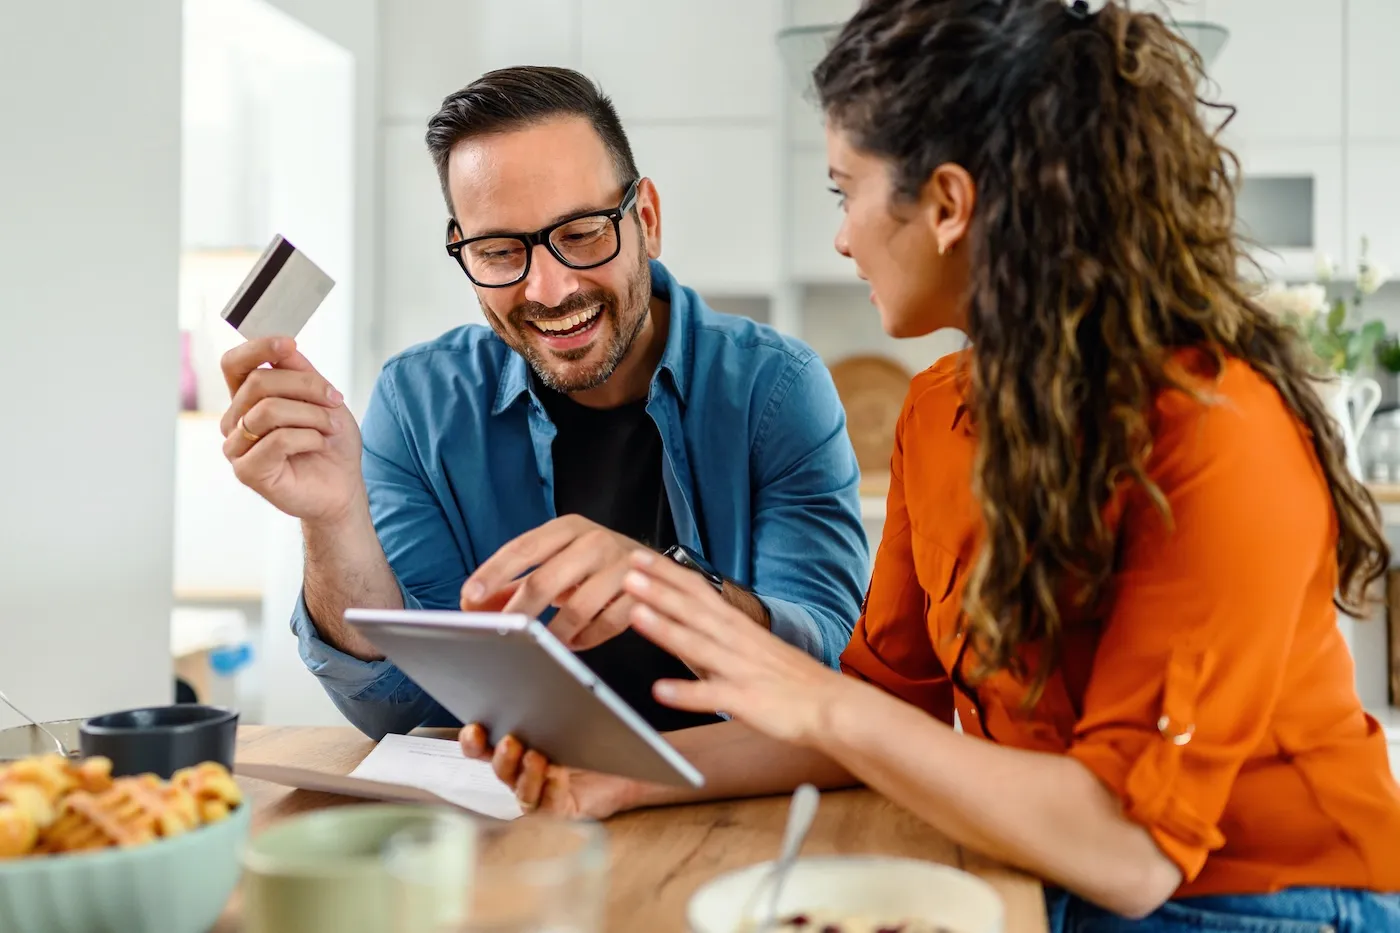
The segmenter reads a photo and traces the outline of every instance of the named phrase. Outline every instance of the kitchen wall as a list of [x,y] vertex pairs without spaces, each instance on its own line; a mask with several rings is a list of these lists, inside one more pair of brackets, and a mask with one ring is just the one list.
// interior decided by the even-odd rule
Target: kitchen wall
[[[173,450],[177,355],[176,311],[179,234],[181,10],[179,0],[118,4],[52,0],[42,3],[6,3],[0,35],[0,178],[0,309],[7,359],[0,373],[0,583],[0,687],[34,716],[53,720],[168,700],[172,692],[169,624],[171,603]],[[0,727],[13,724],[11,713],[0,708]]]
[[[456,0],[382,0],[374,6],[375,148],[378,154],[377,261],[355,272],[376,277],[373,308],[356,322],[356,397],[365,397],[377,365],[396,351],[482,317],[468,283],[440,249],[446,211],[422,139],[425,123],[442,98],[488,69],[522,63],[576,66],[599,80],[618,105],[642,168],[659,186],[665,223],[663,261],[718,308],[763,319],[810,342],[830,362],[853,353],[884,353],[914,372],[964,343],[954,331],[902,343],[886,338],[850,265],[830,247],[840,215],[826,187],[821,119],[784,72],[774,37],[787,26],[841,21],[855,9],[857,0],[723,0],[702,4],[657,4],[639,0],[517,0],[509,5],[461,3]],[[1249,175],[1301,183],[1288,190],[1306,192],[1304,231],[1310,247],[1288,249],[1264,262],[1278,276],[1307,277],[1315,248],[1349,263],[1361,232],[1371,235],[1377,257],[1400,267],[1400,214],[1387,206],[1395,189],[1379,170],[1400,137],[1384,88],[1396,86],[1395,69],[1380,38],[1400,31],[1391,0],[1344,0],[1339,5],[1270,0],[1195,0],[1171,4],[1180,18],[1221,20],[1233,33],[1213,72],[1220,99],[1240,105],[1241,115],[1229,132]],[[365,32],[364,4],[354,5],[355,33]],[[314,715],[310,705],[284,708],[290,718]],[[281,0],[288,7],[316,5],[312,0]]]
[[[337,380],[361,410],[381,361],[400,349],[481,316],[468,283],[440,249],[445,208],[421,139],[425,122],[443,96],[490,68],[523,62],[575,66],[596,77],[618,104],[643,169],[660,187],[665,223],[664,262],[718,308],[767,321],[810,342],[830,362],[853,353],[885,353],[913,372],[963,344],[953,331],[901,343],[886,338],[852,269],[830,246],[840,213],[826,189],[821,120],[784,72],[774,37],[787,26],[841,21],[857,0],[743,0],[674,4],[629,0],[517,0],[507,5],[434,0],[271,0],[271,6],[350,55],[351,157],[340,185],[352,227],[337,278],[349,304],[333,350]],[[27,179],[5,191],[0,309],[20,348],[0,380],[27,403],[0,416],[7,454],[15,436],[43,457],[0,457],[6,499],[0,687],[15,691],[56,675],[7,660],[57,639],[131,651],[132,697],[166,674],[150,636],[164,630],[169,605],[174,333],[172,229],[178,230],[178,154],[168,117],[179,118],[179,2],[153,0],[116,18],[97,4],[70,2],[8,6],[0,86],[9,137],[26,143],[2,150],[7,176]],[[1400,32],[1400,5],[1388,0],[1307,3],[1297,0],[1199,0],[1175,5],[1183,17],[1218,19],[1233,31],[1213,74],[1220,98],[1242,108],[1229,132],[1248,176],[1302,183],[1308,249],[1293,248],[1265,264],[1282,276],[1307,277],[1317,248],[1352,266],[1359,236],[1370,235],[1375,258],[1400,270],[1400,190],[1389,176],[1400,160],[1400,72],[1387,38]],[[283,624],[301,565],[294,525],[267,514],[280,528],[272,544],[234,548],[258,567],[256,584],[238,589],[269,621],[261,650],[271,718],[306,723],[337,718],[295,657]],[[219,514],[249,516],[259,504],[238,496],[208,437],[198,441],[206,458],[190,489],[212,489],[216,473],[230,496],[214,513],[180,523],[206,529],[208,566],[237,562],[219,549]],[[90,92],[85,74],[103,74],[104,91],[136,108],[83,111],[110,140],[101,161],[79,163],[76,131],[53,115]],[[74,217],[121,217],[121,236],[84,256],[80,277],[64,250]],[[1400,286],[1390,286],[1369,305],[1400,330]],[[102,587],[102,619],[74,611],[93,602],[71,587],[73,577]],[[201,184],[218,185],[220,150],[194,163]],[[79,54],[93,66],[70,74],[51,64]],[[56,387],[48,395],[20,390],[38,378]],[[187,229],[217,216],[186,209]],[[56,380],[49,346],[63,347]],[[123,452],[141,449],[141,466]]]
[[217,364],[221,353],[241,340],[217,314],[273,233],[285,235],[335,279],[335,286],[297,340],[302,350],[332,384],[342,388],[358,411],[373,379],[356,379],[357,354],[366,351],[374,290],[377,198],[373,196],[376,169],[375,4],[294,0],[186,0],[185,171],[181,325],[192,332],[202,412],[182,415],[177,424],[176,543],[176,596],[189,617],[201,612],[214,625],[230,607],[245,612],[253,625],[247,636],[256,660],[243,679],[275,687],[252,696],[240,683],[234,690],[252,718],[305,723],[339,722],[342,718],[298,659],[287,621],[301,586],[302,556],[300,525],[240,485],[222,455],[218,418],[229,402]]
[[[489,69],[514,64],[556,64],[581,69],[598,80],[615,101],[631,139],[639,165],[659,185],[664,229],[663,260],[683,281],[720,303],[736,301],[793,330],[792,319],[780,306],[784,246],[780,220],[788,170],[781,151],[786,90],[774,41],[789,5],[778,0],[724,0],[702,4],[656,4],[638,0],[521,0],[509,7],[461,4],[446,0],[380,4],[384,229],[380,347],[385,355],[481,316],[466,280],[440,249],[446,211],[422,139],[426,121],[444,96]],[[812,0],[797,0],[816,11]]]

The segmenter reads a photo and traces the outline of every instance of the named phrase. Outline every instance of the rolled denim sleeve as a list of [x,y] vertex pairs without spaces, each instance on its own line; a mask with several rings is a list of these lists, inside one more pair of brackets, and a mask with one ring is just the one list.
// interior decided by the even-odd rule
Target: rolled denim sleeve
[[[457,722],[413,681],[388,660],[364,661],[340,651],[321,639],[309,615],[303,597],[299,596],[290,624],[298,642],[298,652],[304,664],[318,679],[332,701],[350,723],[376,741],[389,733],[405,733],[422,725],[453,725]],[[422,606],[405,589],[403,593],[405,608],[416,609]]]
[[[439,503],[426,484],[398,413],[391,368],[381,376],[363,421],[364,453],[362,463],[371,514],[382,548],[399,585],[404,609],[457,609],[457,593],[466,575],[465,564]],[[350,723],[375,740],[390,732],[402,733],[421,726],[448,726],[460,724],[415,683],[388,660],[364,661],[347,654],[321,639],[301,594],[290,620],[300,657]]]
[[755,478],[753,590],[769,610],[773,633],[835,669],[851,635],[869,573],[869,549],[860,516],[858,464],[846,430],[845,414],[828,370],[814,353],[793,364],[775,386],[760,421],[751,450],[751,475]]
[[815,617],[801,605],[774,596],[758,596],[769,613],[770,630],[781,639],[826,663],[830,663],[825,646],[829,639]]

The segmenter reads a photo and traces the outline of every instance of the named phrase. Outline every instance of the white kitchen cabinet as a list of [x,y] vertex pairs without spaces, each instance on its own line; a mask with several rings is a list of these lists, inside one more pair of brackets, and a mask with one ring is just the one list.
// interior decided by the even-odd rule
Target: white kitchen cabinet
[[484,321],[469,280],[444,249],[448,212],[440,192],[436,172],[416,126],[386,126],[382,131],[382,156],[384,165],[382,303],[383,332],[379,351],[385,357],[416,343],[429,340],[460,324]]
[[421,139],[425,119],[436,111],[443,98],[489,70],[523,64],[579,67],[579,0],[511,0],[507,3],[463,2],[459,0],[413,0],[380,3],[381,74],[380,82],[382,118],[413,121]]
[[[782,63],[785,70],[783,86],[790,144],[800,146],[824,146],[824,122],[810,83],[810,70],[820,59],[833,37],[828,36],[815,39],[803,39],[800,43],[803,65],[797,69],[789,62]],[[791,0],[788,28],[805,28],[843,25],[859,8],[859,0]]]
[[790,0],[791,25],[805,25],[835,23],[843,23],[855,13],[860,5],[860,0]]
[[1400,35],[1400,3],[1395,0],[1347,0],[1347,94],[1348,136],[1355,140],[1387,139],[1400,143],[1400,59],[1395,50],[1396,37]]
[[1316,275],[1317,255],[1323,253],[1340,262],[1345,260],[1346,246],[1343,219],[1343,146],[1339,141],[1325,144],[1236,143],[1235,150],[1240,159],[1244,176],[1237,203],[1240,224],[1247,236],[1261,243],[1254,254],[1267,276],[1288,279],[1311,279]]
[[649,126],[644,123],[629,130],[640,172],[655,182],[661,203],[663,260],[685,285],[714,294],[768,294],[775,286],[778,268],[779,230],[777,213],[778,145],[776,130],[770,126],[710,125]]
[[581,33],[582,67],[613,97],[623,121],[768,120],[775,114],[780,75],[774,47],[782,10],[778,0],[707,0],[703,3],[658,3],[653,0],[581,0]]
[[786,182],[789,186],[789,208],[786,231],[791,251],[791,274],[794,279],[808,283],[858,283],[853,262],[835,251],[834,240],[842,220],[838,197],[829,191],[828,163],[824,149],[805,147],[791,151],[790,159],[791,176]]
[[1344,4],[1335,2],[1280,2],[1276,0],[1207,0],[1204,10],[1209,19],[1227,28],[1231,36],[1210,74],[1219,87],[1217,99],[1240,109],[1227,132],[1227,139],[1252,145],[1265,141],[1334,142],[1343,136],[1343,26]]
[[1369,236],[1371,259],[1393,271],[1400,270],[1400,184],[1396,181],[1400,172],[1400,140],[1387,143],[1351,142],[1347,150],[1347,268],[1354,272],[1359,255],[1360,239]]
[[824,148],[825,144],[824,117],[812,95],[802,93],[789,85],[785,85],[785,100],[788,111],[787,117],[790,145],[803,148]]
[[[824,35],[817,33],[801,39],[785,39],[789,47],[788,54],[796,54],[801,60],[800,66],[788,61],[783,62],[784,72],[783,91],[788,123],[787,130],[790,144],[800,146],[824,146],[824,122],[810,83],[810,73],[834,38],[834,33]],[[839,27],[852,17],[860,5],[859,0],[790,0],[789,18],[783,27],[791,29],[811,29],[817,27]]]

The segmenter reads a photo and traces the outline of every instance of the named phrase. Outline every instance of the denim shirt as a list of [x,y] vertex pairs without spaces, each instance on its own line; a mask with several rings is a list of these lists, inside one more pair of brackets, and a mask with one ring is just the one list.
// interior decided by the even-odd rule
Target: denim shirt
[[[720,573],[753,591],[769,611],[774,634],[834,668],[849,638],[868,577],[869,552],[859,512],[857,463],[845,429],[845,415],[826,367],[812,349],[752,320],[716,313],[657,262],[651,262],[653,293],[671,305],[667,343],[649,388],[646,408],[659,430],[664,454],[663,477],[678,541],[706,557]],[[556,431],[531,387],[528,365],[487,327],[469,324],[393,357],[381,372],[363,421],[363,469],[373,522],[408,609],[456,609],[465,577],[504,543],[554,518],[554,470],[551,448]],[[342,653],[320,639],[300,598],[291,621],[302,658],[349,721],[373,738],[426,725],[454,725],[456,720],[388,660],[365,662]]]

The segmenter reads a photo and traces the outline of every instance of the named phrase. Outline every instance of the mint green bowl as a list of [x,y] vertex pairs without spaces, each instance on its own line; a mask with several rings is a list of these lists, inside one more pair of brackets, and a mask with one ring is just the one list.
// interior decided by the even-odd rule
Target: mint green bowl
[[252,807],[247,800],[226,819],[169,839],[158,840],[140,847],[0,861],[0,931],[20,933],[209,933],[239,881],[242,852],[248,836]]

